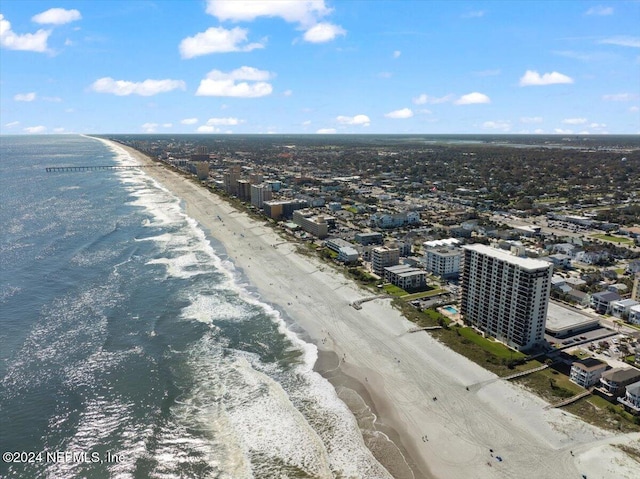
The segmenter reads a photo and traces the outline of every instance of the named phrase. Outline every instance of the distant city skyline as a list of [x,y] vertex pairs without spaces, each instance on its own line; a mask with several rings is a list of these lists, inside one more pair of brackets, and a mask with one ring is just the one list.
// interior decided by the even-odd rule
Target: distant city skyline
[[640,134],[640,1],[484,2],[327,0],[63,1],[4,0],[0,8],[0,134],[99,133],[376,134]]

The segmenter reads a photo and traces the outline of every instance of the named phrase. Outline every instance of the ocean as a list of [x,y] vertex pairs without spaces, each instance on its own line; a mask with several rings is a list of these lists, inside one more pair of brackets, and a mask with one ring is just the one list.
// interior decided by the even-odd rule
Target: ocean
[[97,139],[74,135],[0,137],[0,451],[0,478],[390,478],[366,447],[355,418],[329,383],[313,370],[318,350],[292,331],[276,307],[264,303],[213,238],[185,213],[180,200],[139,169],[46,173],[46,166],[136,165],[129,155]]

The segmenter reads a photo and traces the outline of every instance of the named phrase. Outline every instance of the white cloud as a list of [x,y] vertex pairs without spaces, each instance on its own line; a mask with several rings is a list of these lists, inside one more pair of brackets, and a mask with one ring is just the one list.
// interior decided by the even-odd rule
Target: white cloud
[[159,125],[156,123],[144,123],[141,127],[145,133],[155,133]]
[[217,126],[224,125],[228,126],[239,125],[240,123],[244,123],[244,121],[237,118],[229,117],[225,118],[211,118],[205,123],[209,126]]
[[316,132],[316,134],[334,134],[336,133],[336,129],[332,128],[321,128],[323,129],[318,129]]
[[27,102],[31,102],[35,100],[37,96],[35,92],[31,92],[27,93],[20,93],[13,96],[14,101]]
[[350,125],[358,125],[369,126],[370,120],[367,115],[360,114],[352,117],[346,116],[340,116],[336,117],[336,121],[338,121],[338,123]]
[[490,98],[486,95],[478,92],[473,92],[462,96],[457,100],[455,102],[456,105],[483,104],[486,104],[491,102]]
[[404,119],[412,117],[414,114],[412,110],[408,108],[404,108],[402,109],[396,110],[385,114],[384,116],[388,118],[395,119]]
[[70,10],[66,10],[61,8],[52,8],[48,10],[32,17],[32,21],[39,24],[46,24],[61,25],[82,19],[82,17],[79,11],[74,9]]
[[3,14],[0,14],[0,46],[12,50],[43,52],[47,52],[47,44],[48,38],[51,33],[51,30],[39,30],[35,33],[31,34],[30,33],[19,35],[12,31],[10,22],[6,20]]
[[64,133],[66,131],[65,128],[61,127],[56,127],[58,128],[54,128],[53,131],[55,133],[59,133],[57,134]]
[[283,96],[289,97],[287,96],[292,96],[293,92],[292,90],[288,89],[283,92]]
[[553,131],[557,134],[573,134],[573,130],[568,130],[557,128]]
[[393,73],[389,72],[381,72],[376,75],[380,78],[386,78],[384,79],[391,78],[393,75]]
[[621,93],[619,94],[611,94],[603,95],[602,99],[608,101],[617,101],[624,102],[637,100],[640,96],[638,94],[630,93]]
[[588,120],[585,118],[570,118],[562,120],[562,123],[565,124],[578,125],[587,123]]
[[545,73],[541,76],[537,71],[527,70],[523,76],[520,79],[519,86],[539,86],[555,84],[570,84],[574,83],[573,79],[566,75],[557,72]]
[[240,68],[227,73],[217,70],[213,70],[207,74],[207,77],[201,81],[196,94],[198,96],[244,97],[249,98],[260,97],[272,94],[272,88],[271,84],[265,81],[273,77],[270,72],[261,70],[251,67],[244,66]]
[[157,80],[148,79],[141,82],[135,82],[120,80],[115,80],[109,77],[104,77],[95,81],[90,87],[94,91],[100,93],[105,93],[114,94],[118,96],[127,96],[133,94],[144,96],[152,96],[157,94],[171,91],[177,89],[186,90],[185,82],[181,80],[173,80],[169,79]]
[[297,23],[304,27],[312,26],[321,18],[330,13],[331,9],[324,5],[324,0],[280,0],[276,1],[270,0],[207,0],[206,12],[222,21],[252,21],[259,17],[278,17],[290,23]]
[[333,40],[339,35],[346,36],[346,31],[340,26],[329,23],[318,23],[305,32],[303,36],[304,40],[311,43],[321,43]]
[[431,97],[424,93],[412,99],[413,103],[418,105],[423,104],[439,104],[447,102],[452,101],[455,95],[449,94],[442,97]]
[[22,130],[30,134],[36,134],[43,133],[48,129],[44,126],[40,125],[38,126],[26,127]]
[[6,124],[5,123],[5,127],[11,128],[19,125],[21,123],[18,121],[12,121],[14,122],[10,122]]
[[43,101],[59,103],[60,102],[62,102],[62,98],[58,97],[50,97],[46,96],[48,97],[42,97],[42,99]]
[[631,106],[629,109],[630,112],[636,112],[640,111],[640,107],[636,106]]
[[170,128],[174,125],[171,123],[165,123],[161,125],[163,126],[161,127],[166,128]]
[[608,44],[636,48],[640,48],[640,37],[622,36],[617,36],[609,38],[600,41],[599,44]]
[[543,122],[543,118],[541,117],[521,117],[520,120],[521,123],[528,123],[526,124],[533,123],[541,123]]
[[596,6],[588,9],[585,13],[585,15],[607,16],[613,14],[614,10],[612,7]]
[[200,125],[196,130],[196,132],[201,133],[217,133],[221,132],[221,130],[211,125]]
[[397,50],[393,52],[393,58],[399,58],[401,56],[402,52],[398,50]]
[[533,133],[538,134],[544,134],[544,130],[542,129],[537,129],[533,131],[535,132]]
[[482,124],[482,127],[486,129],[498,130],[505,131],[509,131],[511,127],[511,125],[509,121],[499,120],[495,121],[487,121]]
[[607,125],[603,123],[591,123],[589,126],[590,128],[595,129],[599,129],[606,128]]
[[181,124],[188,125],[196,124],[198,122],[198,118],[188,118],[180,121]]
[[230,30],[220,27],[211,27],[204,32],[199,33],[192,37],[188,37],[182,40],[179,47],[180,53],[182,58],[192,58],[203,55],[214,53],[237,52],[246,52],[260,48],[264,48],[264,44],[260,43],[252,43],[246,44],[247,40],[247,30],[237,27]]
[[306,121],[302,122],[303,127],[304,126],[308,126],[312,123],[311,120],[304,120]]

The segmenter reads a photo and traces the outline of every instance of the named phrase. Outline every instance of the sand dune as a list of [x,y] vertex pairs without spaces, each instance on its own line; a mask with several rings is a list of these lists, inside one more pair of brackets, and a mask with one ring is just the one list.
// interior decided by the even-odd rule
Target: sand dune
[[[616,436],[587,424],[561,410],[546,410],[544,401],[512,384],[502,381],[491,381],[495,376],[434,340],[426,333],[406,333],[412,325],[391,307],[388,300],[365,302],[359,311],[349,305],[352,301],[370,295],[320,261],[296,253],[296,245],[285,240],[268,227],[251,219],[199,185],[165,168],[152,168],[148,173],[184,201],[187,214],[198,221],[213,237],[222,243],[228,254],[256,288],[263,299],[276,306],[322,351],[333,354],[320,369],[339,366],[339,372],[348,375],[346,389],[362,390],[376,413],[378,426],[395,441],[418,478],[458,479],[479,478],[580,478],[584,473],[589,478],[640,477],[640,465],[610,446],[610,442],[639,441],[640,435]],[[412,477],[396,456],[389,457],[387,466],[398,477]],[[127,149],[143,163],[150,160],[134,150]],[[465,387],[483,382],[469,390]]]

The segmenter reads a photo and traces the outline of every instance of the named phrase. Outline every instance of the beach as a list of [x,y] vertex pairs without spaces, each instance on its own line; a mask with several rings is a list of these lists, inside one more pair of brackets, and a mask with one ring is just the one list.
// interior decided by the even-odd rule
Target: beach
[[[244,275],[263,300],[282,312],[292,330],[319,348],[316,370],[332,382],[339,396],[353,410],[366,408],[379,434],[364,434],[364,440],[382,464],[397,478],[468,479],[528,477],[562,479],[585,475],[591,478],[634,478],[639,476],[640,465],[611,444],[640,442],[640,434],[616,435],[589,425],[562,410],[546,409],[547,403],[515,385],[496,379],[495,375],[450,350],[424,332],[408,333],[412,325],[385,298],[364,302],[360,311],[349,305],[354,301],[372,295],[318,259],[298,252],[299,245],[285,239],[264,223],[254,220],[195,182],[168,168],[147,168],[148,174],[182,200],[187,215],[196,220],[209,235],[220,243],[240,274]],[[144,165],[152,161],[140,152],[113,142],[114,148],[123,148]]]

